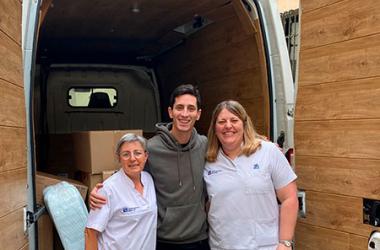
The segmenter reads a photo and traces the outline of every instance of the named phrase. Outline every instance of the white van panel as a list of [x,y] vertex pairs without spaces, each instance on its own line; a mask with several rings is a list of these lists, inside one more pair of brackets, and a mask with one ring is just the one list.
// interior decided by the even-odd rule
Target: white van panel
[[275,140],[280,135],[281,131],[285,132],[284,150],[294,147],[293,132],[294,86],[291,72],[291,68],[284,33],[279,13],[277,7],[277,2],[274,0],[258,0],[263,14],[263,23],[265,27],[265,35],[267,40],[269,56],[270,56],[270,69],[272,77],[272,93],[273,97],[272,101],[273,113],[273,136]]

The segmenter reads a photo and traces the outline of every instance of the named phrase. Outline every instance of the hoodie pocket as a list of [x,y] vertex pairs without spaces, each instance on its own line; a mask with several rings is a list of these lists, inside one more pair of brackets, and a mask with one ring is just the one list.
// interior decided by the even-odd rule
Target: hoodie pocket
[[161,224],[158,229],[158,237],[164,240],[182,241],[189,240],[196,237],[202,233],[202,229],[205,225],[206,219],[206,214],[204,208],[200,203],[195,204],[191,204],[183,206],[167,207],[165,215],[163,220]]

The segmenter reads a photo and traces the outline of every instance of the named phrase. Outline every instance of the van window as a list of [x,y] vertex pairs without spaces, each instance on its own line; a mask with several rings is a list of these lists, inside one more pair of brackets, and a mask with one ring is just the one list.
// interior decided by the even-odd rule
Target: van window
[[68,94],[67,99],[69,106],[73,107],[88,108],[102,108],[106,109],[115,107],[117,103],[117,93],[116,89],[112,88],[103,88],[81,87],[76,87],[74,88],[70,88]]

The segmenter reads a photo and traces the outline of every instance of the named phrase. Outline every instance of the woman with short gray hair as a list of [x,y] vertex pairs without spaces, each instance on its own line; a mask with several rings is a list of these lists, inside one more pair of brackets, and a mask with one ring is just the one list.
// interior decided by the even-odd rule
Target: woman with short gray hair
[[116,156],[121,167],[120,170],[107,179],[103,184],[103,188],[98,191],[106,197],[108,202],[100,209],[90,211],[86,228],[86,250],[101,249],[141,249],[154,250],[156,245],[157,210],[156,197],[153,180],[149,173],[143,171],[148,155],[145,138],[134,134],[128,133],[123,136],[116,145]]

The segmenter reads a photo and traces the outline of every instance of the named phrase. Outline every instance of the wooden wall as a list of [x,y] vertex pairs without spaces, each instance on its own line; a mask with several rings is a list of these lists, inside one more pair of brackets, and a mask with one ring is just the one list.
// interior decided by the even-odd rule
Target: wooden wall
[[363,224],[363,198],[380,199],[380,21],[379,0],[358,1],[354,0],[302,0],[301,5],[301,38],[298,91],[296,103],[295,126],[296,171],[299,177],[298,188],[306,190],[306,218],[299,220],[296,232],[296,242],[297,250],[326,249],[341,249],[360,250],[367,249],[367,240],[372,229],[369,225]]
[[[198,85],[201,92],[203,109],[201,119],[196,125],[202,134],[206,134],[214,107],[223,100],[232,99],[238,100],[246,108],[259,132],[266,135],[269,128],[269,104],[266,78],[262,76],[265,71],[265,63],[261,63],[259,56],[262,55],[255,38],[258,33],[253,33],[252,29],[242,26],[243,17],[238,18],[235,9],[240,10],[231,3],[225,6],[208,12],[205,16],[215,22],[194,34],[182,45],[159,58],[157,71],[160,84],[168,91],[166,95],[162,96],[162,100],[167,100],[171,91],[180,83],[190,83]],[[169,102],[163,104],[165,112]]]
[[27,237],[23,234],[23,208],[26,204],[26,154],[25,111],[23,81],[22,76],[21,27],[21,0],[0,0],[0,139],[0,196],[2,200],[0,207],[0,249],[27,249],[28,245]]

